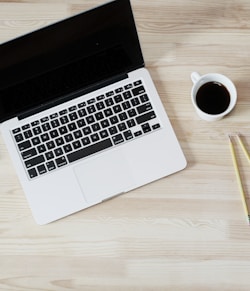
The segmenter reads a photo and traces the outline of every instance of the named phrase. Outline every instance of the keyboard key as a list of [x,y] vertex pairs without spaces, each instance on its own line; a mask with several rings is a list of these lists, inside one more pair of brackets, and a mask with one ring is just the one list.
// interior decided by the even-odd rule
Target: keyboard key
[[50,152],[45,153],[45,156],[47,160],[50,160],[54,158],[54,153],[52,151],[48,151]]
[[64,152],[67,153],[71,152],[73,150],[71,144],[66,144],[68,145],[63,146]]
[[152,119],[156,118],[156,116],[154,112],[155,111],[151,111],[149,112],[137,117],[136,118],[137,123],[140,124]]
[[22,130],[20,128],[16,128],[12,130],[12,133],[15,134],[20,132]]
[[54,120],[52,120],[51,123],[52,127],[55,128],[59,126],[60,126],[60,124],[58,120],[56,119]]
[[33,178],[38,176],[38,174],[35,168],[31,168],[33,169],[29,169],[28,172],[30,178]]
[[37,152],[35,148],[31,148],[31,149],[24,151],[21,153],[23,159],[27,159],[32,157],[38,154],[37,153]]
[[127,130],[129,131],[125,131],[123,134],[126,140],[129,140],[133,138],[133,136],[131,130]]
[[23,141],[24,139],[23,135],[20,133],[14,136],[14,137],[17,143]]
[[37,145],[41,143],[41,141],[39,137],[33,137],[35,138],[31,138],[33,139],[31,140],[33,145],[35,145],[33,146]]
[[50,138],[48,134],[49,133],[44,133],[46,134],[42,134],[41,137],[40,135],[42,142],[45,142],[49,140]]
[[42,153],[46,151],[46,148],[44,144],[42,144],[37,147],[37,151],[40,153]]
[[112,143],[110,139],[108,138],[92,145],[86,147],[75,152],[68,154],[67,157],[69,161],[69,162],[73,162],[77,160],[88,156],[103,150],[108,148],[112,146]]
[[33,135],[31,130],[28,130],[23,133],[25,138],[27,139],[32,137]]
[[67,161],[65,157],[63,156],[64,157],[57,158],[55,161],[57,166],[60,167],[61,167],[67,164]]
[[145,93],[145,90],[143,86],[138,86],[140,87],[137,87],[133,89],[132,90],[133,95],[135,96]]
[[160,124],[158,122],[156,125],[155,123],[152,127],[153,130],[155,130],[159,128],[160,128]]
[[46,164],[48,171],[51,171],[55,169],[56,167],[55,163],[52,161],[48,161],[50,162],[46,162]]
[[84,137],[82,140],[83,145],[85,146],[89,144],[90,144],[90,140],[89,137]]
[[147,123],[146,123],[142,125],[142,129],[144,133],[150,132],[151,130],[150,125]]
[[47,172],[47,171],[45,167],[45,165],[41,164],[43,165],[39,165],[37,168],[38,173],[41,175]]
[[36,157],[35,157],[26,161],[25,160],[25,164],[26,168],[30,168],[35,166],[44,162],[45,160],[43,155],[41,155]]
[[152,106],[150,102],[146,102],[148,103],[144,103],[144,104],[137,107],[137,110],[139,114],[146,112],[152,109]]
[[112,139],[115,145],[122,143],[124,140],[123,136],[121,135],[123,134],[118,134],[114,136],[113,135]]

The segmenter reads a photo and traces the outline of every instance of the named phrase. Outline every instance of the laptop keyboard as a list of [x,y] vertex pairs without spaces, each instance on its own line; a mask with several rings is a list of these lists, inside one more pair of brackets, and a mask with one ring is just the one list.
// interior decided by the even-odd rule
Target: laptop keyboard
[[29,178],[34,178],[101,151],[122,144],[159,129],[160,125],[141,80],[139,80],[85,101],[40,119],[12,130],[12,134],[19,150],[20,156],[27,171]]

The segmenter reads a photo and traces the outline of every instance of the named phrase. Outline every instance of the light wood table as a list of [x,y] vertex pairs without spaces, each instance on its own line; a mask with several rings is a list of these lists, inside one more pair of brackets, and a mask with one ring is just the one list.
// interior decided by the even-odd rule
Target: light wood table
[[[71,290],[99,290],[103,291],[132,290],[154,291],[165,290],[197,291],[208,290],[250,291],[250,229],[246,221],[230,154],[227,133],[240,132],[247,147],[250,152],[250,0],[231,1],[225,0],[156,0],[152,1],[132,0],[132,4],[145,60],[188,161],[188,167],[183,171],[94,207],[45,226],[35,225],[3,141],[0,136],[0,291],[46,290],[50,291]],[[103,0],[37,0],[16,1],[0,1],[0,43],[104,2]],[[200,120],[194,111],[190,100],[191,82],[190,75],[193,70],[201,73],[216,72],[224,74],[233,80],[238,90],[238,102],[234,111],[221,121],[211,123]],[[239,146],[235,144],[246,194],[250,198],[250,167]]]

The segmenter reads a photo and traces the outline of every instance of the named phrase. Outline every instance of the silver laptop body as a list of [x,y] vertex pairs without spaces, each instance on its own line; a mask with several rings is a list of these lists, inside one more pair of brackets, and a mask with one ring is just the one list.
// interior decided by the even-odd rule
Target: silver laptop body
[[6,43],[0,45],[0,76],[0,108],[1,132],[21,183],[35,220],[39,224],[45,224],[56,220],[181,170],[185,168],[186,161],[150,75],[145,67],[136,30],[129,0],[117,0],[59,22]]

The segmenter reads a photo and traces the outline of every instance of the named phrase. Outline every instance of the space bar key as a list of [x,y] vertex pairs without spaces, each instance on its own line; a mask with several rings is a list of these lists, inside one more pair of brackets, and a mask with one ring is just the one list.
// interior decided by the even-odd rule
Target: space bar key
[[108,148],[112,146],[112,143],[110,139],[106,139],[99,142],[87,147],[85,147],[75,152],[68,154],[67,157],[70,163],[80,159],[88,156],[103,150]]

